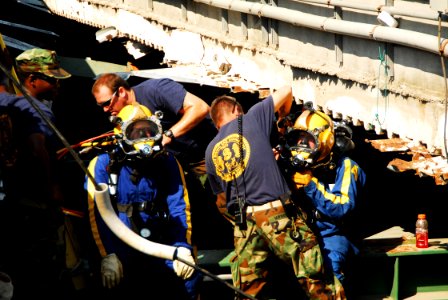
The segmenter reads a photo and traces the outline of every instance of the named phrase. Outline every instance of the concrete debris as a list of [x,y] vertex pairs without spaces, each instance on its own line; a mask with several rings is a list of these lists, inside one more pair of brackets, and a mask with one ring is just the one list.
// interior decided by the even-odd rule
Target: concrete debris
[[396,158],[389,162],[387,168],[395,172],[403,172],[413,170],[417,173],[415,174],[421,177],[430,176],[434,178],[436,185],[444,185],[448,184],[448,160],[442,156],[441,156],[429,151],[424,145],[417,144],[409,140],[398,138],[391,138],[393,139],[373,140],[368,141],[373,147],[382,152],[403,152],[407,151],[407,153],[412,155],[411,161],[407,161],[402,159]]
[[[184,78],[189,78],[191,82],[196,82],[229,89],[234,93],[245,92],[250,92],[252,93],[259,92],[259,98],[265,98],[270,94],[271,90],[267,87],[262,86],[252,81],[249,81],[241,77],[240,74],[231,72],[228,70],[232,67],[231,65],[221,64],[218,70],[209,65],[204,64],[200,65],[190,64],[178,64],[170,63],[169,66],[172,73],[177,75],[182,74]],[[150,70],[153,72],[158,70]],[[140,71],[144,72],[145,70]]]
[[396,172],[402,172],[410,170],[415,170],[416,174],[421,177],[428,176],[434,177],[436,185],[444,185],[448,184],[448,164],[446,159],[441,156],[437,156],[435,157],[424,155],[420,153],[414,153],[411,161],[405,161],[397,158],[392,160],[388,165],[388,169],[392,170]]

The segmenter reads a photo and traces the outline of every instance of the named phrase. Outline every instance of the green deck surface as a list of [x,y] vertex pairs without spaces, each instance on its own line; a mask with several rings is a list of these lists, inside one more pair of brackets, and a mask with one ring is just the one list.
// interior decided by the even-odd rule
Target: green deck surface
[[[448,256],[442,258],[439,256],[448,254],[448,239],[444,238],[440,239],[429,239],[429,248],[416,248],[414,239],[405,240],[393,239],[370,240],[362,249],[362,255],[363,259],[390,258],[385,260],[378,260],[376,266],[372,264],[372,267],[382,269],[392,268],[392,281],[390,289],[390,299],[396,300],[400,299],[404,296],[408,296],[417,293],[427,292],[448,291],[448,273],[442,270],[447,264]],[[379,291],[385,288],[384,277],[376,280],[372,279],[370,283],[374,290],[377,286]]]

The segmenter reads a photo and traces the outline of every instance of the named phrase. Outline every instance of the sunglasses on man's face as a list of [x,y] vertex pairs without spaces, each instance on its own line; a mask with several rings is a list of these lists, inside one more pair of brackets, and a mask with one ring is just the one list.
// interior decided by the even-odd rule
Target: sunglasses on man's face
[[110,106],[113,99],[115,97],[118,90],[119,89],[117,89],[108,100],[105,101],[100,103],[98,103],[96,104],[102,108],[108,107]]

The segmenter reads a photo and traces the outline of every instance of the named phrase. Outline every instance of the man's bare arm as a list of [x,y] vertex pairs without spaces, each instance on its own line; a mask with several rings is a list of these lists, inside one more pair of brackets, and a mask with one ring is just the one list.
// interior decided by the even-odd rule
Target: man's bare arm
[[293,99],[292,94],[292,90],[291,86],[283,86],[272,93],[274,105],[274,110],[279,113],[279,117],[284,117],[289,114],[292,104]]
[[[196,126],[208,115],[210,111],[210,107],[205,101],[198,97],[188,92],[187,92],[183,102],[183,106],[179,113],[183,115],[180,120],[169,129],[173,132],[174,137],[178,137],[183,135]],[[172,140],[164,136],[163,145],[168,143]]]

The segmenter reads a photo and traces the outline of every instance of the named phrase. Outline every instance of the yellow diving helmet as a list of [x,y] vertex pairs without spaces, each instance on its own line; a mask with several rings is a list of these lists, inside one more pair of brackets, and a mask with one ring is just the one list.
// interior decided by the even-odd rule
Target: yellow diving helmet
[[302,167],[307,168],[313,168],[328,163],[331,159],[331,152],[335,142],[334,133],[334,126],[330,117],[324,113],[310,108],[312,109],[305,109],[296,120],[292,128],[290,128],[286,135],[286,142],[291,154],[291,162],[293,166],[298,168]]
[[162,127],[157,116],[152,114],[148,108],[142,105],[136,104],[134,105],[127,105],[117,115],[118,120],[114,129],[115,134],[121,135],[124,141],[127,145],[131,146],[131,150],[123,149],[127,155],[138,155],[144,157],[149,157],[158,152],[162,149],[161,145],[162,137]]

